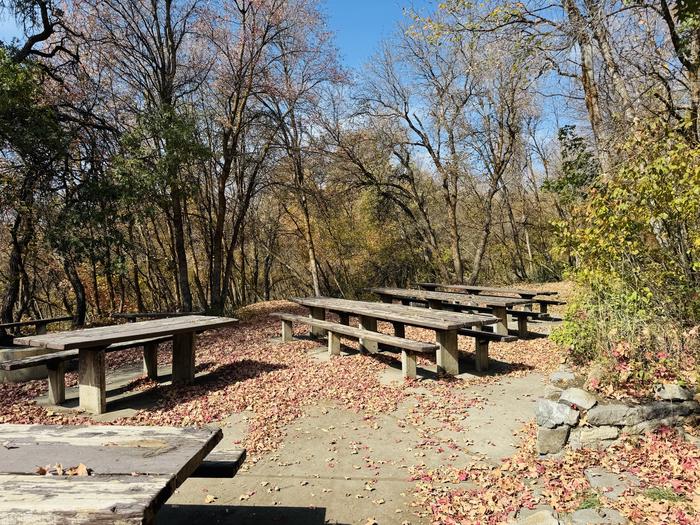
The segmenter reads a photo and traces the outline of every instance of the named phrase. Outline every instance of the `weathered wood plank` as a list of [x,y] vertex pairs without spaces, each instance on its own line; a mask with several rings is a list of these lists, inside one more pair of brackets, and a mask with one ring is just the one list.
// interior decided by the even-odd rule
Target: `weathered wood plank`
[[127,324],[109,326],[40,335],[19,337],[14,339],[15,344],[51,348],[57,350],[67,350],[79,348],[104,347],[117,343],[163,336],[173,336],[177,334],[229,327],[235,324],[239,321],[232,318],[193,315],[187,316],[138,322]]
[[233,478],[243,464],[246,457],[246,449],[237,449],[235,450],[216,450],[210,453],[202,463],[191,476],[201,478]]
[[74,524],[132,524],[151,523],[158,509],[174,491],[170,477],[126,476],[93,478],[89,476],[85,477],[41,476],[35,475],[0,475],[0,522],[11,524],[43,524],[56,525],[69,523]]
[[[5,445],[0,451],[0,523],[91,523],[151,523],[158,509],[184,480],[195,472],[223,436],[219,428],[203,429],[156,427],[0,425],[0,439]],[[35,473],[36,466],[53,465],[58,463],[67,468],[83,463],[92,471],[90,476],[40,476]]]
[[409,300],[425,302],[433,309],[441,309],[444,304],[473,305],[492,307],[511,307],[515,305],[524,305],[533,303],[532,299],[504,297],[505,296],[471,295],[458,293],[442,292],[414,289],[392,288],[369,288],[368,290],[380,296],[384,300],[388,298],[393,299]]
[[494,316],[486,314],[473,314],[436,310],[400,305],[320,297],[312,297],[308,298],[293,298],[292,300],[304,306],[311,307],[321,307],[331,311],[345,312],[357,316],[363,315],[385,321],[398,321],[410,326],[415,326],[439,330],[447,330],[473,326],[479,326],[493,323],[497,320]]
[[526,298],[530,298],[539,295],[547,296],[556,295],[558,292],[550,290],[529,290],[505,287],[494,287],[475,285],[456,285],[420,282],[414,284],[422,288],[428,290],[436,290],[439,288],[449,290],[461,291],[471,293],[483,293],[481,292],[491,293],[515,295]]
[[[59,351],[10,361],[0,362],[0,369],[9,371],[46,364],[65,361],[78,358],[79,350],[71,350]],[[145,346],[149,344],[158,344],[170,341],[171,337],[162,337],[149,339],[132,341],[110,345],[104,350],[107,353]]]
[[321,328],[335,334],[356,339],[371,339],[380,343],[417,352],[429,352],[434,351],[438,348],[435,343],[421,342],[398,337],[373,331],[368,331],[361,328],[357,328],[327,321],[316,320],[299,315],[284,313],[274,313],[273,315],[285,321],[292,322],[298,322],[306,324],[316,324]]
[[[217,428],[198,429],[194,428],[150,427],[17,425],[0,425],[0,442],[6,443],[6,447],[0,447],[0,474],[16,474],[35,475],[36,466],[53,465],[60,462],[65,468],[82,463],[93,470],[93,476],[129,476],[133,473],[152,475],[176,475],[186,479],[222,438],[221,430]],[[196,464],[190,465],[193,458]]]

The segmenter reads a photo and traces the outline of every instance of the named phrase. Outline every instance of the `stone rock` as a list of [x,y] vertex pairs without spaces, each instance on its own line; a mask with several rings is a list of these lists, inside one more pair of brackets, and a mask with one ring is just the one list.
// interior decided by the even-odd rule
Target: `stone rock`
[[623,427],[622,431],[627,434],[632,435],[639,435],[647,433],[661,426],[674,427],[681,426],[684,421],[684,418],[680,416],[672,416],[672,417],[657,419],[647,420],[636,424]]
[[520,525],[560,525],[560,521],[551,510],[540,510],[530,515],[526,518],[519,520],[518,523]]
[[562,392],[559,402],[575,408],[580,408],[585,410],[589,410],[596,405],[597,401],[596,397],[588,392],[580,388],[568,388]]
[[688,388],[675,384],[662,384],[655,387],[656,396],[660,399],[670,401],[681,401],[692,400],[694,396],[694,392]]
[[632,425],[641,421],[636,409],[636,407],[630,407],[626,405],[617,404],[611,405],[598,405],[588,411],[586,419],[589,424],[594,426],[611,425]]
[[545,398],[553,401],[557,401],[562,393],[562,389],[553,385],[549,384],[545,387],[543,394]]
[[567,406],[550,400],[542,399],[538,399],[536,410],[536,415],[537,425],[552,428],[562,425],[567,425],[572,426],[576,424],[579,417],[579,412]]
[[551,374],[549,378],[550,382],[556,385],[561,385],[563,386],[575,382],[576,378],[575,374],[568,370],[558,370]]
[[645,405],[638,406],[640,421],[682,416],[686,416],[691,414],[700,412],[700,404],[695,401],[672,402],[666,401],[658,401]]
[[600,508],[602,509],[584,509],[576,511],[570,516],[570,521],[571,525],[626,525],[629,521],[617,511],[613,509]]
[[517,520],[521,521],[531,516],[540,512],[545,511],[549,512],[556,516],[558,515],[555,510],[551,506],[545,505],[539,505],[531,508],[522,507],[517,511],[516,516]]
[[583,471],[592,488],[601,489],[601,493],[611,500],[616,500],[624,491],[633,486],[639,486],[640,483],[637,477],[629,473],[616,474],[599,467],[593,467]]
[[537,450],[539,454],[554,454],[560,452],[566,443],[569,432],[569,427],[565,425],[560,427],[551,429],[543,427],[538,427],[537,444]]
[[619,428],[612,426],[598,426],[600,427],[580,428],[580,443],[584,446],[597,443],[604,440],[613,440],[618,438],[620,432]]

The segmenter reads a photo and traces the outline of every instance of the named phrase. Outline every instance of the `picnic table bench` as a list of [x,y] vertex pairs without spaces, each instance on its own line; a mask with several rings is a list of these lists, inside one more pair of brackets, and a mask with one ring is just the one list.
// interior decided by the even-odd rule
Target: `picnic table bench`
[[202,331],[232,326],[238,321],[232,318],[191,315],[179,317],[137,322],[133,323],[15,338],[15,344],[47,348],[59,351],[78,350],[79,370],[79,389],[80,407],[89,412],[97,414],[104,413],[106,409],[105,352],[110,345],[139,342],[148,339],[167,337],[173,339],[172,350],[172,380],[174,384],[180,383],[185,384],[190,383],[194,380],[195,358],[195,334]]
[[508,335],[508,314],[514,316],[518,321],[518,335],[524,337],[527,333],[527,323],[528,317],[538,317],[531,312],[514,310],[513,306],[524,306],[533,304],[531,299],[507,297],[503,296],[471,295],[456,293],[412,289],[392,288],[382,287],[384,288],[369,288],[370,291],[378,295],[383,302],[390,303],[394,300],[399,300],[405,302],[420,302],[426,304],[432,309],[442,309],[451,308],[461,310],[479,310],[480,312],[493,314],[499,321],[493,325],[496,333],[502,335]]
[[[6,424],[0,428],[0,486],[0,522],[16,524],[54,523],[89,524],[97,523],[152,524],[158,510],[188,477],[210,477],[215,474],[231,478],[245,458],[244,449],[209,454],[223,437],[220,428],[186,428],[152,427],[28,425]],[[51,475],[39,475],[37,467],[47,469]],[[82,464],[85,468],[79,476],[73,468]]]
[[47,327],[49,324],[73,320],[71,316],[61,316],[59,317],[47,318],[5,323],[0,323],[0,332],[31,326],[35,326],[35,333],[40,334],[45,334],[47,331]]
[[433,291],[440,289],[458,293],[477,294],[507,295],[516,296],[526,299],[532,299],[532,303],[523,307],[529,311],[534,303],[540,304],[540,314],[548,314],[548,305],[563,305],[567,303],[556,299],[546,299],[537,296],[556,296],[558,292],[550,290],[529,290],[516,288],[502,287],[494,287],[475,285],[455,285],[420,282],[415,284],[424,290]]
[[[460,330],[466,328],[476,328],[497,322],[497,318],[487,314],[471,314],[441,310],[433,310],[403,305],[320,297],[311,297],[307,298],[293,298],[292,301],[309,308],[311,319],[324,321],[326,311],[338,314],[342,325],[349,325],[349,319],[351,315],[359,318],[360,329],[377,333],[377,321],[391,322],[394,328],[394,335],[399,338],[405,338],[405,326],[412,326],[434,330],[438,346],[436,354],[438,372],[453,375],[459,374],[459,367],[457,338]],[[488,366],[487,349],[482,345],[475,344],[477,370],[485,370]],[[379,341],[359,339],[361,349],[368,352],[377,352]],[[312,325],[312,335],[325,335],[325,328]]]

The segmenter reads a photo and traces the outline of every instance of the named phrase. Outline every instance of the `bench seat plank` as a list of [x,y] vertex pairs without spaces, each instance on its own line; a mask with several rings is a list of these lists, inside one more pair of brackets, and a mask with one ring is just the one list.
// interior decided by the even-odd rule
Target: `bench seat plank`
[[[152,523],[159,508],[196,469],[222,438],[222,431],[218,428],[127,427],[107,426],[15,425],[0,425],[0,440],[6,444],[0,457],[0,516],[9,523]],[[35,472],[37,466],[54,465],[58,463],[67,468],[84,464],[91,472],[90,476],[40,476]]]
[[233,478],[242,465],[246,457],[246,449],[236,449],[234,450],[215,450],[209,454],[199,467],[195,471],[191,477],[206,478]]
[[[79,354],[79,350],[66,350],[15,360],[7,361],[0,363],[0,369],[8,371],[16,370],[35,366],[52,364],[67,361],[73,359],[78,359]],[[104,352],[111,352],[124,350],[141,346],[164,343],[171,340],[171,337],[161,337],[159,338],[153,338],[114,344],[107,347]]]
[[0,324],[0,329],[17,328],[28,326],[39,325],[44,325],[48,324],[68,321],[72,320],[72,316],[63,316],[59,317],[49,318],[14,322]]
[[437,351],[438,345],[434,343],[429,343],[411,340],[390,335],[336,323],[314,319],[298,315],[282,313],[275,313],[274,315],[282,320],[307,324],[330,332],[348,337],[359,339],[365,339],[419,353]]

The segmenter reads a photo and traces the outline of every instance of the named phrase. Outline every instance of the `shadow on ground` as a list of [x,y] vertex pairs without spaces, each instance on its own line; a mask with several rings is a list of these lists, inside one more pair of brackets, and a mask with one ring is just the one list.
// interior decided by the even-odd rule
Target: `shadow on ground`
[[210,525],[220,524],[243,525],[263,525],[268,524],[291,525],[322,525],[326,523],[326,509],[309,507],[259,506],[203,505],[194,505],[166,504],[157,514],[156,525],[190,525],[200,523],[206,523]]

